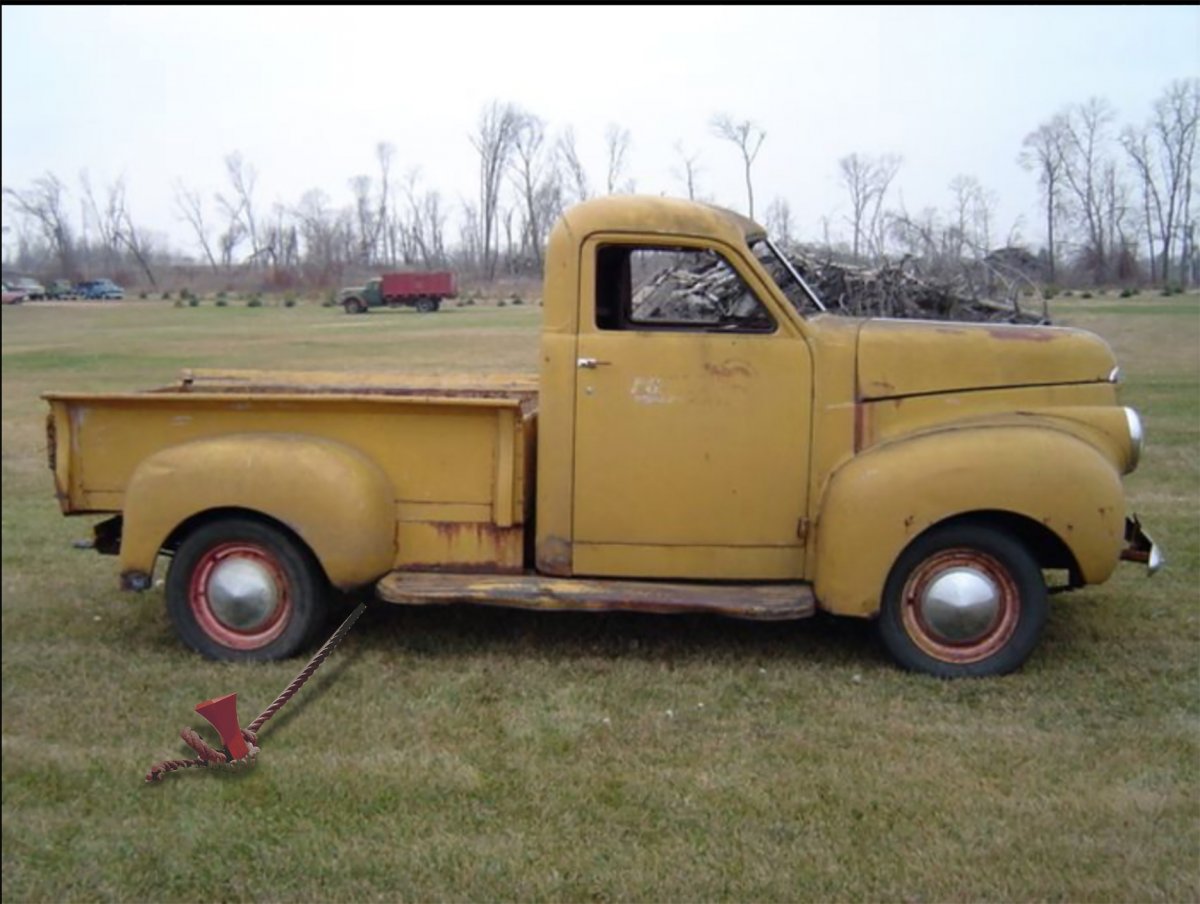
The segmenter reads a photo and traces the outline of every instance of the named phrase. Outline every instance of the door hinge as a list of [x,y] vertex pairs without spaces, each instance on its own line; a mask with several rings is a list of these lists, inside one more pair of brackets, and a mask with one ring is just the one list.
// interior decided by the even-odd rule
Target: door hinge
[[810,525],[809,519],[803,517],[798,520],[796,536],[803,543],[807,543]]

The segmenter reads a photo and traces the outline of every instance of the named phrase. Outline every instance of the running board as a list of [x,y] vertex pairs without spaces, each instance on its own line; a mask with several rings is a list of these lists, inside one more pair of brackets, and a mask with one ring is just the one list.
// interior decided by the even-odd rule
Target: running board
[[637,581],[588,578],[556,578],[537,575],[483,575],[393,571],[379,581],[376,587],[379,598],[392,603],[414,605],[465,603],[532,609],[612,611],[617,610],[657,613],[712,613],[752,620],[790,620],[813,616],[816,604],[809,583],[708,584]]

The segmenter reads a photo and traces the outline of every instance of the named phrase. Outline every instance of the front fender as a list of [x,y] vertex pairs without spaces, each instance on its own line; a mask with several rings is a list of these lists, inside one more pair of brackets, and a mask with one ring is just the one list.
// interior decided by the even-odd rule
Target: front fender
[[395,555],[394,489],[383,471],[361,452],[337,442],[302,435],[243,434],[193,441],[168,448],[145,459],[134,471],[125,494],[120,560],[122,574],[151,574],[156,555],[173,531],[187,519],[211,509],[234,508],[261,513],[286,525],[308,545],[334,585],[345,590],[376,579],[391,568]]
[[817,523],[815,593],[823,608],[839,614],[867,616],[877,612],[888,573],[905,547],[926,529],[949,518],[974,512],[997,511],[1020,515],[1052,531],[1072,553],[1085,583],[1105,581],[1117,564],[1124,534],[1124,495],[1117,469],[1101,450],[1068,432],[1037,426],[976,426],[937,431],[875,447],[848,462],[832,476],[823,498]]

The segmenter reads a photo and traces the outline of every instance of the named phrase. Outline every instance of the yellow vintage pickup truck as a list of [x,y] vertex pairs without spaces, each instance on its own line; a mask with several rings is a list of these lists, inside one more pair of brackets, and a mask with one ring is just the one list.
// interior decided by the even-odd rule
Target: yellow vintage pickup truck
[[466,603],[554,609],[705,612],[752,619],[797,619],[818,611],[875,620],[885,648],[906,668],[946,677],[1001,674],[1017,668],[1034,650],[1048,612],[1048,579],[1060,574],[1058,590],[1106,581],[1122,557],[1158,568],[1162,555],[1127,511],[1120,477],[1136,468],[1144,437],[1138,414],[1117,404],[1118,371],[1110,348],[1094,334],[1061,328],[833,317],[757,224],[725,209],[669,199],[626,197],[591,200],[568,211],[553,229],[546,252],[540,375],[471,379],[245,371],[189,371],[173,386],[129,394],[48,394],[49,460],[65,514],[116,513],[94,527],[94,547],[119,557],[123,588],[151,588],[157,557],[168,556],[166,608],[183,642],[208,657],[233,660],[284,658],[308,644],[324,624],[327,591],[374,585],[379,598],[399,604]]

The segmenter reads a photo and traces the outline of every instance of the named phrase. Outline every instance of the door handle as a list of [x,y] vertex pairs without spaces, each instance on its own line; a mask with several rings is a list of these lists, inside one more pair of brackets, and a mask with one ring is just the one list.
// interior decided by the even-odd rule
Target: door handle
[[599,366],[607,366],[612,362],[589,357],[580,357],[577,361],[577,366],[582,369],[594,369]]

